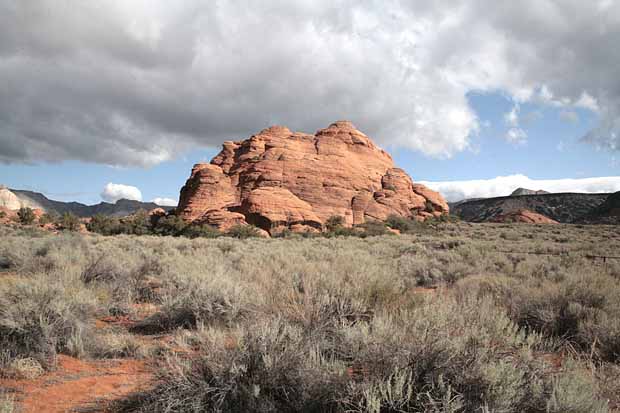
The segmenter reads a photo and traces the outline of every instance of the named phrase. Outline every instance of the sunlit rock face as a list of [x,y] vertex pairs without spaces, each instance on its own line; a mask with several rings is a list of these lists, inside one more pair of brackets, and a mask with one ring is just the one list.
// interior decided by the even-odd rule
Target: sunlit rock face
[[346,225],[361,224],[369,220],[384,220],[392,214],[422,220],[448,213],[448,205],[441,195],[413,181],[402,169],[396,168],[390,155],[375,145],[370,138],[355,128],[349,121],[338,121],[313,135],[291,131],[284,126],[272,126],[242,141],[224,143],[222,151],[208,164],[196,164],[181,193],[177,214],[188,221],[213,225],[225,230],[232,225],[247,223],[255,225],[267,231],[285,227],[295,231],[322,230],[327,219],[332,216],[343,216]]

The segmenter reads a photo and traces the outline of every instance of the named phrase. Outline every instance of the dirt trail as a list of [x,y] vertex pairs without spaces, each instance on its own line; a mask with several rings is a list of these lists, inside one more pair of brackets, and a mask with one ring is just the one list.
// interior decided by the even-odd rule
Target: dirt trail
[[20,408],[19,412],[28,413],[93,412],[106,412],[106,403],[147,387],[153,380],[152,370],[144,361],[129,359],[125,360],[83,361],[71,357],[60,355],[58,359],[58,369],[33,380],[0,380],[0,386],[14,393]]

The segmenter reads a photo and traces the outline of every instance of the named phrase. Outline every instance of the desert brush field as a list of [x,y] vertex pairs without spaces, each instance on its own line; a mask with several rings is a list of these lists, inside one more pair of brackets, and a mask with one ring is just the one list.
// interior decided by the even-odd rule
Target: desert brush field
[[403,228],[403,235],[307,237],[287,234],[281,238],[197,238],[63,233],[56,235],[26,228],[0,227],[0,413],[39,411],[190,412],[620,412],[620,258],[620,237],[616,226],[439,223]]

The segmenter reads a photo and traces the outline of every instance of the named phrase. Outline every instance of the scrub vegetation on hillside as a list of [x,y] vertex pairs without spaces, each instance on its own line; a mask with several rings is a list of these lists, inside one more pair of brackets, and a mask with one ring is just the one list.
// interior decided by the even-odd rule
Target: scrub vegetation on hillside
[[[150,387],[110,406],[113,411],[134,412],[559,412],[605,412],[620,408],[620,260],[590,257],[619,255],[620,241],[616,226],[549,226],[451,223],[405,228],[406,223],[392,222],[408,234],[359,237],[338,236],[307,238],[293,235],[285,238],[180,238],[161,236],[46,234],[41,231],[0,228],[0,376],[28,375],[29,370],[53,371],[58,353],[80,358],[147,358],[157,365],[158,377]],[[96,329],[97,321],[107,317],[137,320],[124,328]],[[144,338],[167,336],[172,345],[159,347]],[[0,391],[0,405],[18,403]],[[139,311],[147,305],[152,311],[140,318]]]

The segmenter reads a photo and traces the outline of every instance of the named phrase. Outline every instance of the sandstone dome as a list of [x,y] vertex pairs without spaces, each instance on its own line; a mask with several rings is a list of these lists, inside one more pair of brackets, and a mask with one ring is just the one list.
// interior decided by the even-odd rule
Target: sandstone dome
[[177,215],[188,221],[213,225],[224,230],[235,224],[252,224],[269,232],[284,227],[297,231],[321,231],[328,217],[343,216],[346,225],[358,225],[370,220],[384,220],[392,214],[420,220],[448,214],[448,205],[441,195],[420,184],[416,184],[402,169],[396,168],[390,155],[375,145],[370,138],[346,121],[338,121],[313,135],[291,131],[283,126],[272,126],[245,140],[224,142],[222,151],[209,163],[196,164],[181,192]]

